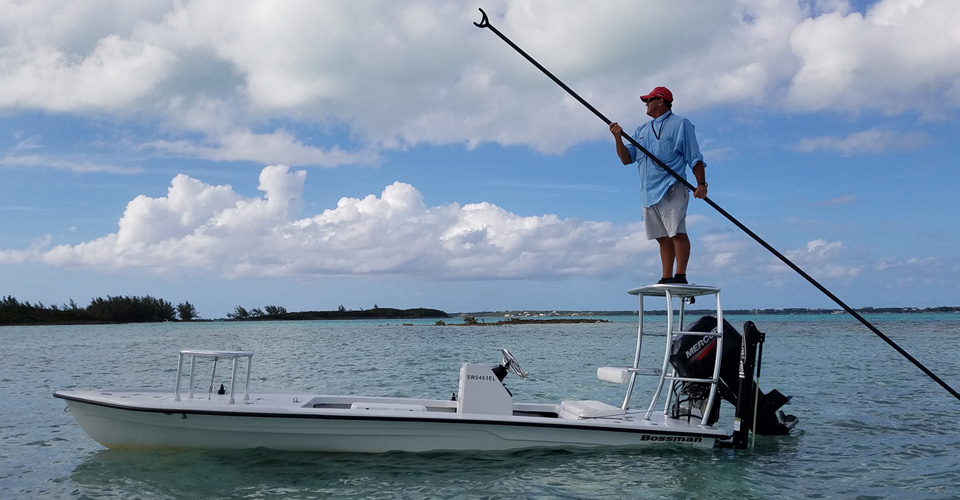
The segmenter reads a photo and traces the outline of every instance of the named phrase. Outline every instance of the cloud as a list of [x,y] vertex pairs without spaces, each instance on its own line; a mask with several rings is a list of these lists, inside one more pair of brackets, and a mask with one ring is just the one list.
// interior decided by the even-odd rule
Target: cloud
[[931,268],[942,267],[943,263],[938,259],[930,257],[924,258],[911,257],[909,258],[901,258],[885,257],[876,261],[872,266],[874,271],[881,272],[893,269],[906,269],[910,272],[903,274],[906,275],[921,276],[923,268]]
[[236,130],[217,136],[208,136],[206,143],[184,140],[173,141],[161,140],[141,145],[143,149],[154,150],[165,153],[217,161],[253,161],[263,163],[281,163],[294,166],[304,166],[309,165],[327,167],[355,164],[375,164],[382,160],[380,154],[374,151],[364,152],[347,152],[338,147],[326,149],[306,145],[299,141],[290,132],[278,130],[271,133],[259,134],[246,130]]
[[928,292],[939,301],[944,300],[941,295],[953,298],[950,293],[943,294],[938,291],[945,287],[950,288],[955,286],[960,267],[955,259],[946,259],[938,257],[884,257],[871,264],[872,275],[885,277],[886,281],[875,285],[886,289],[894,290],[894,295],[902,293],[903,289],[911,287],[921,287]]
[[561,219],[555,215],[521,216],[486,202],[428,207],[416,187],[398,181],[386,187],[379,196],[340,199],[336,207],[306,218],[296,218],[303,206],[301,197],[307,173],[281,165],[264,167],[259,177],[260,198],[242,197],[228,185],[212,186],[182,174],[173,179],[165,197],[138,196],[127,204],[117,232],[86,242],[27,252],[6,251],[4,261],[23,261],[28,256],[53,266],[116,269],[139,268],[154,272],[205,270],[230,278],[376,274],[404,274],[441,279],[535,278],[550,279],[568,276],[608,276],[628,266],[638,254],[657,250],[646,239],[641,224],[616,225],[608,222]]
[[789,148],[801,152],[815,152],[819,151],[838,152],[845,156],[862,155],[876,155],[892,151],[906,151],[918,149],[930,143],[931,140],[927,134],[919,132],[905,133],[898,133],[889,130],[871,129],[843,137],[824,136],[804,139]]
[[19,265],[28,262],[37,260],[39,255],[50,246],[53,237],[49,235],[45,235],[30,244],[30,248],[26,250],[0,250],[0,264],[15,265]]
[[157,83],[166,77],[173,68],[176,58],[170,51],[141,42],[124,39],[114,34],[105,34],[88,54],[80,57],[64,52],[63,48],[49,46],[41,40],[30,40],[16,44],[2,52],[5,71],[0,71],[0,86],[5,90],[0,95],[0,107],[15,108],[36,108],[57,112],[72,112],[88,110],[122,112],[124,108],[147,96]]
[[858,196],[854,194],[846,194],[841,196],[820,202],[815,204],[817,206],[825,207],[842,205],[846,205],[853,204],[858,202]]
[[798,69],[789,86],[788,101],[795,109],[809,111],[839,109],[851,111],[877,110],[888,115],[920,111],[928,115],[941,116],[944,110],[960,106],[960,33],[956,30],[960,22],[960,4],[951,0],[906,1],[883,0],[870,6],[866,13],[834,11],[804,20],[793,28],[790,42],[793,50],[800,60]]
[[[480,18],[475,5],[429,0],[414,2],[221,2],[202,0],[188,2],[103,0],[66,4],[53,0],[0,4],[0,110],[35,110],[157,122],[164,137],[143,140],[144,144],[170,153],[209,159],[326,166],[373,162],[370,152],[425,144],[524,144],[551,155],[609,133],[590,113],[489,32],[471,25]],[[773,2],[757,0],[638,2],[497,0],[485,7],[495,25],[600,110],[626,116],[643,116],[637,95],[655,85],[667,84],[686,111],[733,103],[808,112],[833,109],[951,117],[960,103],[960,4],[952,0],[903,1],[883,0],[858,13],[842,2]],[[871,144],[814,143],[800,146],[872,152]],[[344,131],[356,145],[331,144],[331,136]]]
[[[819,239],[808,242],[804,249],[794,249],[783,252],[786,257],[795,264],[803,269],[815,279],[851,279],[857,277],[864,268],[860,265],[849,266],[836,263],[845,254],[845,246],[841,241],[828,242],[824,240]],[[776,265],[770,269],[776,272],[792,272],[789,268],[783,265]]]
[[83,174],[90,173],[137,174],[144,172],[141,167],[128,167],[106,164],[102,164],[84,160],[76,160],[67,158],[44,155],[11,155],[0,158],[0,166],[11,167],[32,167],[49,168]]
[[736,237],[730,232],[706,234],[700,240],[704,246],[702,253],[710,256],[708,264],[713,272],[727,274],[749,273],[754,270],[749,261],[742,258],[754,249],[754,245],[748,240],[738,236]]

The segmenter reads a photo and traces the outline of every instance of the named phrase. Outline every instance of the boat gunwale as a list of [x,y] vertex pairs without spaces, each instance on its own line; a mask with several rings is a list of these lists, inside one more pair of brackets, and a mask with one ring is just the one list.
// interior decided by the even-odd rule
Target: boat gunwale
[[[456,413],[437,412],[428,417],[406,415],[419,412],[393,412],[389,415],[379,414],[361,415],[355,410],[323,409],[325,413],[224,411],[191,409],[149,408],[86,399],[56,391],[54,397],[83,404],[139,413],[161,413],[167,415],[177,415],[229,416],[245,418],[277,418],[329,420],[384,421],[420,423],[466,424],[523,427],[534,427],[556,429],[570,429],[601,432],[681,436],[723,440],[731,438],[732,433],[726,429],[715,427],[707,429],[694,425],[687,429],[661,429],[638,426],[629,423],[627,427],[615,427],[605,424],[615,419],[604,418],[575,420],[537,416],[526,416],[520,417],[496,415],[490,415],[491,418],[479,418],[472,416],[450,418]],[[515,418],[538,419],[535,421],[516,421]],[[646,413],[638,409],[635,415]]]

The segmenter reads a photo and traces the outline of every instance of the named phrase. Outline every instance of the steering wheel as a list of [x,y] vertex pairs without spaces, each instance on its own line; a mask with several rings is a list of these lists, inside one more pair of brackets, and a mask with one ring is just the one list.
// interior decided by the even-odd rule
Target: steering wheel
[[502,350],[502,366],[511,373],[512,373],[524,379],[528,374],[528,372],[524,371],[515,358],[507,349],[503,348]]

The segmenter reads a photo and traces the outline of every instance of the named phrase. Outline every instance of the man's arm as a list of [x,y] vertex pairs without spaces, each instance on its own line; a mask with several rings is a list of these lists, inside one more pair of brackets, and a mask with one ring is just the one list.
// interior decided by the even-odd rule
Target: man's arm
[[697,198],[702,199],[706,197],[707,193],[707,183],[705,179],[705,165],[702,161],[698,161],[696,165],[692,169],[697,181],[697,185],[694,191],[694,196]]
[[615,136],[616,150],[617,154],[624,165],[628,165],[634,162],[627,147],[623,143],[621,135],[622,133],[622,128],[614,121],[610,126],[610,132]]

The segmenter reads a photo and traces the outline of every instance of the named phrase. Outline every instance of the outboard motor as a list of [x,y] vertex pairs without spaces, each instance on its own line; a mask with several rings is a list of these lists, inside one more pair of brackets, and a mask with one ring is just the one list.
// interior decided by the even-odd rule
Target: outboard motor
[[[745,347],[743,336],[724,319],[721,364],[719,374],[718,395],[735,406],[740,424],[744,429],[753,429],[754,362],[757,345],[763,342],[764,333],[758,331],[752,322],[747,322],[743,325],[747,340]],[[681,335],[673,341],[670,361],[679,376],[689,378],[712,378],[716,356],[717,338],[692,335]],[[797,423],[797,417],[777,411],[791,399],[774,389],[767,393],[758,390],[755,432],[760,435],[786,435]],[[678,383],[673,412],[675,418],[692,417],[690,409],[698,406],[702,415],[709,395],[709,384],[692,382]],[[717,317],[704,316],[684,330],[694,332],[717,332]],[[711,426],[719,417],[719,399],[715,399],[708,422]],[[688,410],[683,414],[682,404],[687,404]],[[745,373],[744,379],[740,377],[741,371]]]

